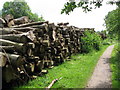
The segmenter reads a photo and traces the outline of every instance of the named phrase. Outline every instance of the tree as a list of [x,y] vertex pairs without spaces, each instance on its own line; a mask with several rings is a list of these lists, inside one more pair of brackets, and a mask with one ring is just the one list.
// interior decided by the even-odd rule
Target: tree
[[[102,6],[103,0],[95,0],[97,1],[93,0],[92,1],[90,0],[81,0],[77,1],[73,0],[69,0],[68,2],[64,4],[64,8],[61,10],[61,14],[64,13],[69,15],[70,11],[71,12],[76,8],[82,8],[83,10],[83,12],[87,12],[92,11],[92,9],[100,8]],[[120,6],[120,1],[109,1],[109,4],[116,4],[119,8]]]
[[108,33],[110,35],[116,37],[114,36],[120,35],[117,33],[120,33],[120,7],[117,8],[117,9],[110,12],[109,12],[105,18],[105,22]]
[[30,8],[26,2],[24,1],[26,0],[15,0],[12,2],[13,1],[9,2],[5,2],[3,6],[2,12],[2,16],[4,16],[8,14],[11,14],[15,17],[13,18],[18,18],[23,16],[27,16],[32,20],[36,21],[40,20],[44,20],[42,19],[44,18],[40,19],[36,13],[35,14],[31,12]]
[[[119,35],[120,35],[120,34],[117,33],[120,33],[120,0],[116,0],[112,1],[111,0],[107,3],[112,5],[115,4],[117,5],[117,9],[112,11],[113,12],[109,12],[107,16],[105,18],[106,27],[109,34],[110,35],[114,36]],[[76,8],[82,8],[83,10],[83,12],[87,12],[92,11],[92,9],[100,8],[102,6],[103,0],[95,0],[97,1],[93,0],[81,0],[77,1],[73,0],[70,0],[66,3],[65,3],[64,7],[61,12],[62,13],[68,14],[68,16],[70,12],[71,12]]]

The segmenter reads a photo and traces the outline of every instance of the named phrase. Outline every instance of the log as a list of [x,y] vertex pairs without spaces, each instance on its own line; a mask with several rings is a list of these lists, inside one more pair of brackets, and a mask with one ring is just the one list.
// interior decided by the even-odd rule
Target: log
[[42,60],[38,60],[35,66],[35,72],[36,72],[40,73],[44,67],[44,64]]
[[29,41],[29,38],[28,40],[27,36],[20,34],[10,34],[6,35],[0,35],[0,39],[10,40],[11,41],[19,43],[25,43]]
[[35,25],[41,25],[45,23],[48,23],[48,21],[43,21],[45,22],[37,21],[39,22],[35,22],[24,24],[22,24],[17,26],[13,26],[14,28],[27,27]]
[[29,28],[40,29],[48,31],[48,25],[45,23],[41,25],[37,25],[29,26]]
[[0,45],[7,46],[14,46],[14,49],[18,52],[23,53],[21,54],[25,54],[27,50],[26,51],[27,48],[24,44],[20,43],[16,43],[11,41],[0,39]]
[[[2,68],[2,80],[3,80],[3,82],[5,82],[5,83],[10,83],[11,82],[11,80],[14,80],[18,78],[16,76],[18,76],[19,77],[16,73],[16,70],[15,69],[13,69],[13,67],[11,65],[6,65],[7,66]],[[16,76],[15,76],[16,75]]]
[[62,77],[58,79],[55,79],[50,83],[48,87],[45,88],[48,90],[54,85],[55,81],[56,82],[61,79],[62,79]]
[[5,26],[6,22],[5,23],[4,19],[0,18],[0,28],[3,28]]
[[26,46],[27,47],[26,51],[26,55],[29,57],[34,56],[34,54],[35,44],[33,43],[27,43]]
[[49,30],[54,31],[52,30],[56,30],[56,28],[54,24],[55,23],[49,23],[48,26]]
[[30,56],[28,57],[27,58],[27,62],[30,63],[35,62],[35,64],[41,59],[37,56]]
[[27,56],[35,56],[33,54],[33,50],[30,48],[28,48],[26,54],[27,52]]
[[9,15],[4,16],[4,21],[5,19],[6,23],[9,23],[12,19],[13,21],[13,16],[11,14],[7,14]]
[[26,33],[26,36],[32,41],[36,41],[36,37],[33,32],[34,31],[30,31]]
[[57,25],[61,26],[62,25],[65,23],[57,23]]
[[25,67],[24,65],[26,72],[30,75],[32,75],[34,71],[35,67],[35,63],[28,63],[30,64],[25,64]]
[[23,32],[34,31],[35,29],[36,28],[27,27],[24,27],[20,28],[12,28],[13,30]]
[[10,53],[16,52],[15,51],[15,50],[14,46],[0,46],[0,50],[4,52],[5,49],[5,52]]
[[1,51],[3,51],[3,53],[5,49],[5,52],[9,53],[17,53],[21,55],[25,54],[23,55],[28,54],[29,54],[29,52],[27,46],[23,46],[25,45],[17,47],[13,46],[0,46]]
[[43,74],[47,74],[48,72],[48,70],[43,70],[41,71]]
[[23,32],[16,31],[10,28],[0,28],[0,35],[11,34],[21,34]]
[[[18,67],[24,64],[26,59],[25,58],[25,57],[19,55],[11,54],[0,52],[0,54],[5,56],[6,57],[8,62],[14,67]],[[2,61],[3,61],[3,60],[2,59]]]
[[70,22],[65,22],[67,23],[63,23],[63,25],[67,26],[69,23]]
[[15,25],[13,20],[12,20],[8,22],[7,26],[10,27]]
[[0,52],[0,67],[4,67],[6,65],[7,59],[6,55],[4,53]]
[[22,46],[23,44],[22,43],[18,43],[7,40],[0,39],[1,45],[6,46]]
[[9,54],[7,53],[8,56],[10,60],[11,65],[14,67],[18,67],[24,64],[25,64],[26,59],[25,58],[25,57],[18,55],[13,54]]
[[50,45],[50,44],[49,40],[43,40],[42,43],[44,46],[49,47]]
[[15,19],[14,20],[15,25],[17,25],[24,24],[29,22],[29,18],[26,16],[22,16],[22,17]]
[[21,43],[26,43],[31,41],[35,41],[36,40],[35,36],[32,31],[29,31],[29,32],[21,34],[14,34],[4,35],[0,35],[0,39],[10,40],[11,41]]

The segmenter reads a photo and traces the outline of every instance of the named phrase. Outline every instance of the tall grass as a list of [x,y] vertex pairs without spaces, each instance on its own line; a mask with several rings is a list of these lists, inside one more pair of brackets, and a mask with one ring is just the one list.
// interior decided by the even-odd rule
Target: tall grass
[[110,64],[111,67],[112,73],[112,87],[115,88],[120,88],[120,49],[118,49],[118,45],[115,45],[114,49],[111,56],[110,62],[111,66]]

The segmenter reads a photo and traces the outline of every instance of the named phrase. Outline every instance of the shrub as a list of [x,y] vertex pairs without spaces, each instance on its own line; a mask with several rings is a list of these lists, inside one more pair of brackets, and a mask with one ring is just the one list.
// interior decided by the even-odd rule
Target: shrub
[[81,38],[82,44],[81,48],[82,52],[88,53],[89,52],[93,50],[94,49],[95,50],[99,50],[100,48],[102,39],[101,38],[97,33],[93,32],[87,30],[87,31],[84,32],[84,36]]

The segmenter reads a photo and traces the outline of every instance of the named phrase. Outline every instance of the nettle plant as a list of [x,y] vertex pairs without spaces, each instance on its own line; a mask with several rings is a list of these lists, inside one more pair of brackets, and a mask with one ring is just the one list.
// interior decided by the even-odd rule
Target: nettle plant
[[102,40],[100,36],[101,35],[99,35],[96,33],[95,32],[86,30],[84,33],[84,35],[81,39],[82,43],[82,49],[81,47],[82,51],[82,52],[87,53],[88,53],[93,50],[99,50],[101,45]]

